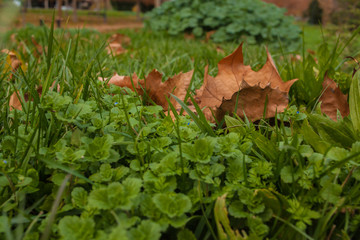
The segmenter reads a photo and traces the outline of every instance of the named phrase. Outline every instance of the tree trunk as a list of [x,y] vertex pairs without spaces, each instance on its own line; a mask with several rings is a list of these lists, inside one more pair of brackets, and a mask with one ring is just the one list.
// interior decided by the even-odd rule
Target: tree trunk
[[160,6],[162,1],[160,0],[154,0],[154,5],[155,7],[159,7]]
[[44,3],[44,8],[47,9],[49,8],[49,0],[45,0]]
[[99,11],[101,7],[100,8],[101,2],[101,0],[95,0],[96,4],[95,5],[95,11]]
[[26,24],[26,20],[27,4],[27,0],[23,0],[22,3],[21,13],[22,17],[22,25],[25,26]]
[[72,0],[73,15],[73,22],[78,22],[77,11],[77,0]]
[[103,19],[104,23],[107,23],[107,14],[106,16],[108,7],[108,1],[106,0],[104,0],[104,6]]
[[111,0],[106,0],[106,8],[107,10],[111,10],[112,9]]
[[136,2],[136,16],[138,21],[141,21],[140,15],[141,13],[141,2],[142,1],[138,0]]
[[69,6],[69,0],[63,0],[65,1],[65,5],[66,9],[65,11],[66,19],[69,14],[69,10],[68,12]]
[[30,8],[31,10],[32,6],[31,0],[27,0],[27,6],[29,10]]
[[57,25],[60,29],[61,25],[62,17],[62,0],[57,0],[57,8],[58,14],[57,21]]

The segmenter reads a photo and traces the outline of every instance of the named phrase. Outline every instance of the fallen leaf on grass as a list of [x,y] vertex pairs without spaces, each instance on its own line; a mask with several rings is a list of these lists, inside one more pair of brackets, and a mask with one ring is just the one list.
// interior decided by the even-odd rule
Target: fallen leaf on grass
[[1,52],[6,54],[7,55],[6,60],[4,71],[6,72],[11,71],[16,71],[22,64],[20,60],[18,58],[15,52],[11,51],[7,49],[5,49],[1,50]]
[[170,99],[171,103],[174,105],[177,110],[181,109],[180,105],[172,98],[170,98],[170,93],[171,93],[183,101],[184,101],[188,89],[193,75],[193,70],[189,72],[185,73],[180,73],[162,83],[162,76],[157,70],[153,70],[145,79],[144,89],[146,89],[147,95],[157,104],[163,107],[165,111],[168,109],[168,103],[166,97]]
[[34,36],[32,34],[31,39],[31,40],[33,44],[35,47],[33,53],[33,55],[37,58],[39,58],[43,53],[43,47],[38,43],[37,42]]
[[184,38],[190,40],[194,40],[195,38],[194,34],[184,33]]
[[[142,91],[143,80],[139,80],[136,74],[135,75],[134,73],[132,77],[128,76],[121,76],[116,73],[112,76],[108,82],[108,85],[112,84],[121,87],[126,87],[133,90],[133,91],[137,91],[140,95]],[[107,81],[107,79],[104,79],[100,77],[99,80],[102,81]],[[134,88],[135,86],[135,90]]]
[[128,45],[131,41],[131,39],[127,36],[126,35],[117,33],[118,34],[114,34],[109,38],[108,42],[108,46],[106,47],[108,54],[114,54],[115,56],[120,55],[126,52],[126,49],[122,47],[124,46],[122,45]]
[[[266,105],[266,118],[274,117],[276,112],[283,112],[288,103],[288,93],[292,85],[297,79],[291,80],[287,82],[283,82],[277,70],[269,52],[267,53],[268,57],[264,66],[257,72],[253,71],[250,66],[244,65],[242,49],[242,43],[234,52],[220,61],[218,65],[218,75],[215,77],[210,76],[206,67],[203,86],[196,92],[196,98],[201,108],[209,107],[204,112],[207,119],[214,122],[213,112],[218,121],[224,116],[225,112],[229,112],[231,115],[234,111],[240,116],[244,116],[243,112],[248,116],[249,120],[254,121],[262,118]],[[238,102],[237,109],[234,109],[237,101]]]
[[[180,73],[170,78],[166,81],[162,83],[162,74],[155,69],[147,75],[144,80],[139,79],[135,73],[131,79],[129,76],[121,76],[117,74],[110,78],[108,84],[112,84],[116,85],[120,87],[126,87],[134,90],[141,95],[144,95],[143,89],[145,90],[148,97],[157,104],[163,107],[165,111],[168,110],[168,103],[166,97],[170,99],[171,103],[174,105],[177,110],[181,109],[180,105],[172,98],[170,98],[170,93],[176,96],[180,99],[184,101],[188,88],[189,88],[192,77],[194,70],[186,73]],[[106,81],[107,79],[98,78],[101,81]]]
[[109,43],[109,45],[110,46],[106,47],[108,54],[112,54],[116,56],[119,55],[120,55],[126,52],[126,48],[125,50],[120,43]]
[[126,45],[130,44],[131,41],[130,37],[129,37],[126,35],[118,33],[113,34],[109,39],[109,42],[112,43],[112,42],[116,42]]
[[264,109],[266,106],[265,113],[265,118],[269,118],[274,117],[277,112],[282,112],[288,105],[288,92],[284,92],[276,88],[272,88],[270,84],[264,88],[257,86],[249,86],[244,80],[242,88],[239,92],[235,92],[232,97],[228,100],[223,100],[221,104],[216,112],[216,119],[223,119],[226,113],[232,113],[234,110],[237,103],[237,107],[236,114],[240,117],[244,119],[245,118],[244,111],[248,120],[255,121],[261,119],[264,115]]
[[[10,97],[9,102],[10,110],[16,109],[18,110],[22,110],[22,103],[18,96],[19,96],[19,91],[15,91]],[[24,96],[25,103],[29,101],[29,100],[31,101],[33,100],[29,93],[25,93]],[[41,96],[43,87],[41,85],[39,86],[38,86],[36,90],[40,98]],[[55,81],[54,81],[49,89],[52,90],[54,89],[55,85]],[[57,92],[60,92],[60,86],[59,84],[55,86],[58,88],[56,88]]]
[[330,79],[326,74],[322,85],[323,87],[323,93],[319,100],[320,103],[321,101],[321,111],[332,119],[332,120],[337,121],[337,113],[338,109],[340,113],[342,117],[348,116],[350,112],[349,109],[349,105],[347,101],[347,95],[343,94],[340,89],[337,85],[334,80]]
[[217,31],[213,30],[212,31],[206,32],[206,34],[205,41],[208,42],[213,34]]
[[[19,91],[15,91],[10,97],[9,103],[10,109],[11,110],[15,109],[20,110],[22,110],[22,103],[18,96],[19,96]],[[28,102],[30,98],[29,95],[29,93],[25,93],[24,96],[25,103],[26,102]],[[42,90],[42,86],[40,86],[36,89],[40,97],[41,96]]]

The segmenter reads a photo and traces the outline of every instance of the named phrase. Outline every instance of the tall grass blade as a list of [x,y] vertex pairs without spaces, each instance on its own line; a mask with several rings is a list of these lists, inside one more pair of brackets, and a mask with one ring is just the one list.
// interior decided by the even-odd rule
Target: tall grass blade
[[360,127],[360,72],[357,72],[355,75],[351,84],[349,95],[349,99],[350,115],[352,123],[354,128],[357,132],[359,135]]
[[170,94],[181,106],[188,114],[191,118],[203,132],[207,133],[211,136],[215,136],[215,134],[214,132],[206,120],[204,115],[199,107],[191,97],[191,99],[193,102],[199,117],[190,109],[189,108],[186,104],[174,95],[172,94]]

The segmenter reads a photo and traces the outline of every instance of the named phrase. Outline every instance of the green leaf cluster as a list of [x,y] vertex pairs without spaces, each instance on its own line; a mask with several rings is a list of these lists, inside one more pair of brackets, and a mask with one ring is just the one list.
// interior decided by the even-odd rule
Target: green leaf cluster
[[260,43],[264,42],[268,43],[281,41],[286,45],[296,45],[299,39],[300,29],[293,24],[293,18],[284,15],[284,9],[281,9],[272,4],[268,4],[258,0],[244,0],[240,1],[234,0],[179,0],[175,1],[169,1],[147,14],[147,26],[156,31],[162,30],[167,32],[171,35],[177,35],[181,33],[192,33],[197,37],[204,36],[207,32],[215,30],[216,31],[211,37],[214,42],[238,41],[245,39],[249,43]]

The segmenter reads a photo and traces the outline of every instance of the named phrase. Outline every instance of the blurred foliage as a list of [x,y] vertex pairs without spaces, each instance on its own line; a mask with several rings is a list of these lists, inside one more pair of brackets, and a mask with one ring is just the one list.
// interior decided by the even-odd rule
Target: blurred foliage
[[198,37],[203,37],[208,32],[215,30],[217,31],[210,37],[214,42],[243,41],[245,38],[248,43],[268,43],[282,41],[288,46],[296,46],[299,42],[300,29],[293,24],[293,18],[284,15],[285,9],[279,8],[272,4],[268,4],[258,0],[245,0],[241,1],[233,0],[178,0],[166,2],[159,7],[155,9],[147,15],[146,25],[156,31],[166,31],[171,35],[177,35],[183,33],[191,33]]
[[342,0],[337,9],[332,15],[331,19],[334,24],[343,26],[342,27],[342,28],[346,28],[350,30],[352,30],[356,29],[356,27],[360,25],[360,1],[358,0]]
[[308,13],[309,20],[307,21],[311,24],[320,24],[322,21],[322,17],[323,9],[321,8],[318,0],[313,0],[309,6]]

